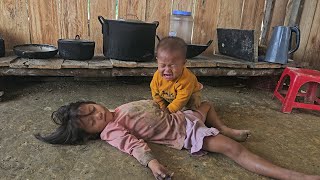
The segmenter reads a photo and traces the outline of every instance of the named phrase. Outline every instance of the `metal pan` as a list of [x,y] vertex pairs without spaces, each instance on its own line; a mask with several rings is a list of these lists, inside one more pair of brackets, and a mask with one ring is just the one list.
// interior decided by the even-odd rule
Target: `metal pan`
[[188,58],[192,58],[199,55],[203,52],[210,46],[213,41],[214,40],[209,40],[207,44],[206,45],[192,44],[188,44],[187,47],[187,53],[186,57]]
[[46,59],[54,57],[57,53],[58,52],[58,48],[52,45],[44,44],[23,44],[25,45],[20,45],[14,46],[13,50],[16,55],[23,58],[38,59]]

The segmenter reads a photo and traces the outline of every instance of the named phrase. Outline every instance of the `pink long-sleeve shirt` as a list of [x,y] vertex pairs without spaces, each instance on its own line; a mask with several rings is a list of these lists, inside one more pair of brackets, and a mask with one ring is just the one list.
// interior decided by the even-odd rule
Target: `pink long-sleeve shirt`
[[139,101],[131,102],[120,106],[115,109],[114,117],[113,121],[109,122],[100,135],[101,139],[107,142],[118,149],[135,157],[142,165],[147,166],[150,160],[154,159],[151,153],[151,151],[146,142],[150,142],[159,144],[163,144],[178,149],[182,149],[186,135],[185,124],[186,123],[184,114],[179,111],[176,113],[167,114],[160,110],[159,106],[151,100],[143,100]]

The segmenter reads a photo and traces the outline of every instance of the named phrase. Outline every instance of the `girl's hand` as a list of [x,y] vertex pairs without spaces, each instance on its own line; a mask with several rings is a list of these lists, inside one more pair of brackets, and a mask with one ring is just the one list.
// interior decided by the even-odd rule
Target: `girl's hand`
[[151,160],[148,164],[148,166],[151,170],[154,176],[157,180],[171,180],[171,176],[172,177],[174,173],[172,172],[170,172],[162,165],[155,159]]

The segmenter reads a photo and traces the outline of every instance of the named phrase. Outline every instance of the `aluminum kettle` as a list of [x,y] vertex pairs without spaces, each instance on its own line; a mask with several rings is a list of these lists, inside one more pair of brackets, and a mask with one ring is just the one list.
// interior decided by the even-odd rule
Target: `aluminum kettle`
[[[296,26],[288,27],[290,26],[275,26],[274,28],[273,26],[273,31],[272,36],[269,43],[264,61],[270,62],[273,63],[286,64],[288,61],[288,55],[291,54],[296,51],[299,47],[300,43],[300,31],[298,27]],[[291,44],[293,36],[293,33],[295,33],[296,38],[296,47],[292,48],[291,49]]]

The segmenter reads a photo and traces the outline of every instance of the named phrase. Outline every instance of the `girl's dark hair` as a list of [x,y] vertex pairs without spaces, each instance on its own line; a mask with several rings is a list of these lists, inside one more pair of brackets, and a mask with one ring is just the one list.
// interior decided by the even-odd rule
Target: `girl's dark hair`
[[79,108],[81,105],[88,104],[96,104],[95,102],[89,101],[79,101],[77,102],[68,104],[68,105],[61,106],[58,110],[53,112],[51,116],[51,118],[55,124],[59,125],[55,132],[51,133],[50,135],[44,136],[40,135],[39,133],[34,135],[36,138],[42,141],[52,144],[70,144],[72,145],[77,144],[81,144],[90,139],[96,139],[100,136],[96,135],[93,135],[85,132],[83,129],[79,128],[80,118],[87,115],[79,115]]
[[169,36],[162,39],[161,39],[156,48],[157,52],[161,51],[159,50],[163,51],[170,52],[168,53],[179,51],[185,58],[187,51],[187,45],[183,39],[178,37]]

